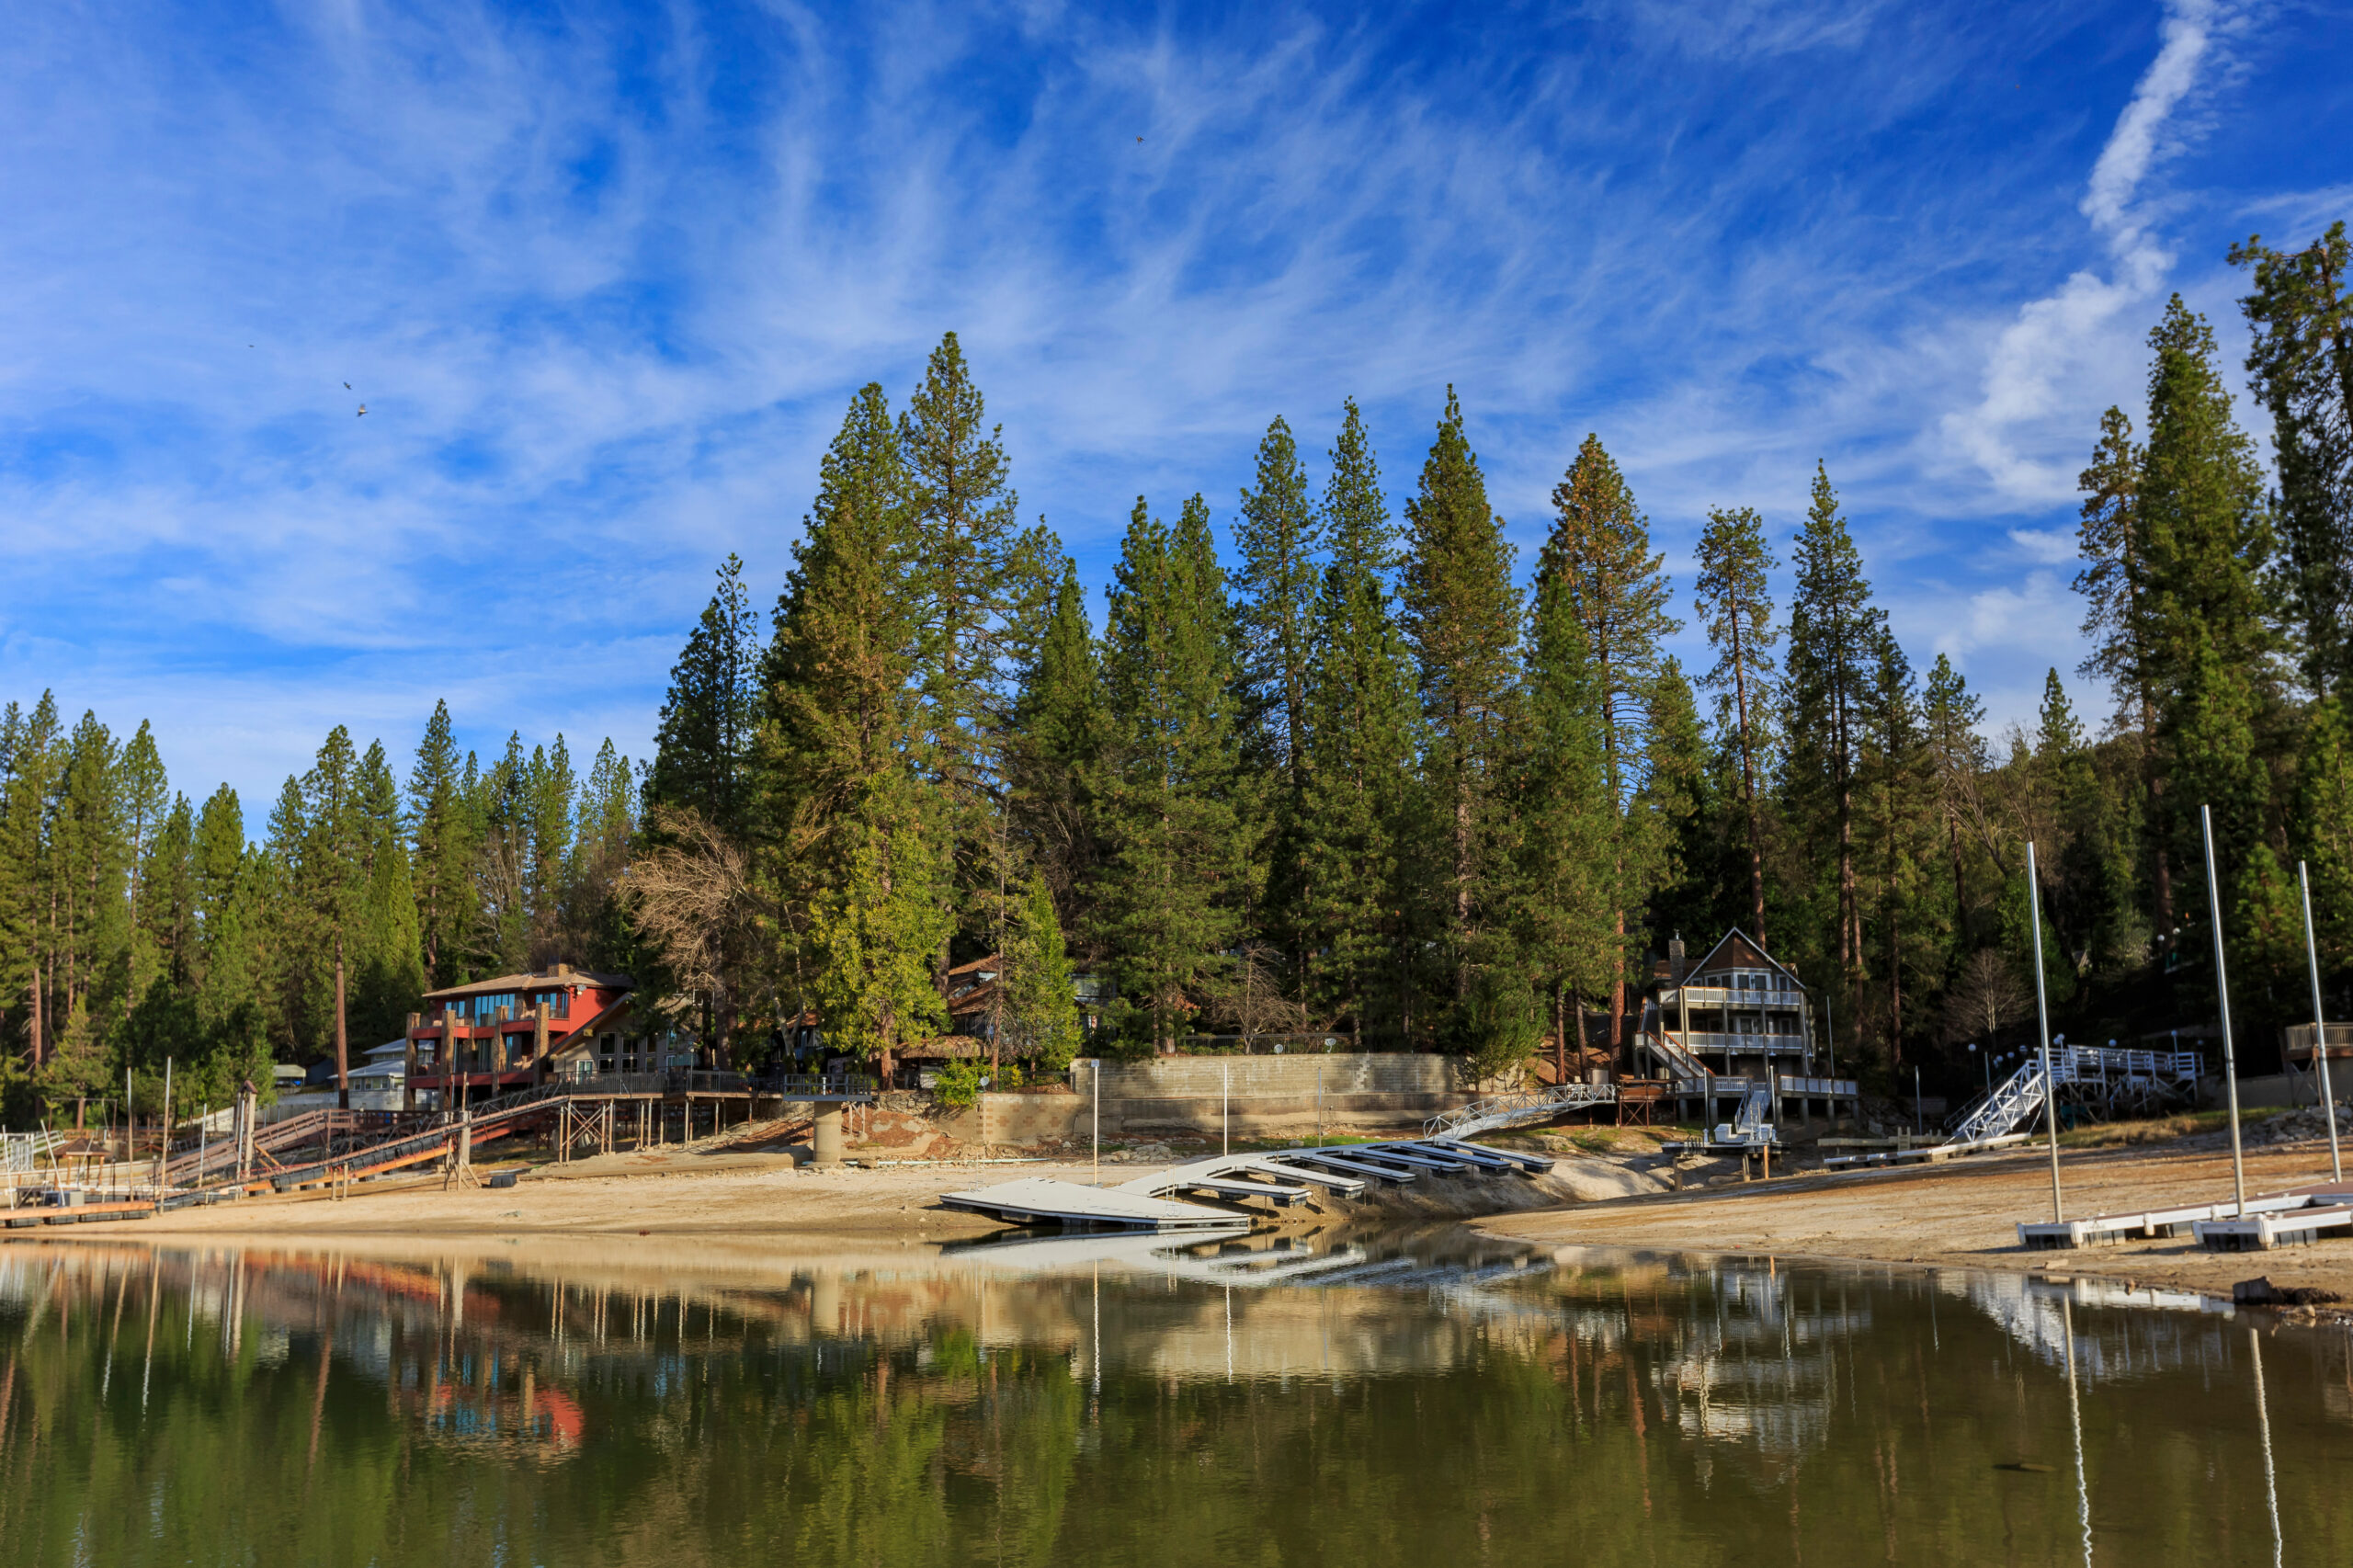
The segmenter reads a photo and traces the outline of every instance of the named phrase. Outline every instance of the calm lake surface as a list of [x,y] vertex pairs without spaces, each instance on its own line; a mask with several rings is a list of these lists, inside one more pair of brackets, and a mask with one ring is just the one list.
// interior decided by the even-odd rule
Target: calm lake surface
[[820,1259],[529,1241],[463,1256],[12,1243],[0,1251],[0,1561],[48,1564],[1279,1564],[1388,1565],[2353,1562],[2353,1371],[2341,1332],[2267,1332],[2192,1301],[1966,1273],[1922,1274],[1512,1248],[1448,1234],[1316,1248],[1078,1238],[947,1252],[884,1244]]

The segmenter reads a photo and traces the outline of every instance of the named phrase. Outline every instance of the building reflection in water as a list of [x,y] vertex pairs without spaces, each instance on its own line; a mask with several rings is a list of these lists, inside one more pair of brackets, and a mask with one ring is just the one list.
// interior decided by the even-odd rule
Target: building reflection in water
[[[1080,1236],[942,1249],[887,1246],[801,1259],[720,1245],[640,1249],[551,1240],[390,1256],[360,1250],[21,1244],[0,1247],[0,1315],[12,1347],[0,1392],[0,1457],[17,1488],[0,1522],[76,1486],[77,1530],[115,1505],[95,1460],[40,1432],[113,1445],[124,1475],[186,1473],[178,1442],[237,1446],[237,1474],[264,1474],[298,1520],[314,1471],[374,1453],[352,1488],[517,1487],[468,1506],[510,1531],[543,1494],[668,1517],[679,1486],[743,1498],[770,1540],[826,1527],[854,1559],[953,1539],[966,1518],[1017,1506],[1040,1537],[1110,1550],[1053,1485],[1139,1486],[1172,1512],[1245,1508],[1221,1466],[1314,1490],[1361,1473],[1370,1491],[1314,1528],[1374,1551],[1382,1508],[1419,1508],[1453,1529],[1498,1527],[1606,1562],[1640,1560],[1634,1539],[1597,1545],[1624,1518],[1689,1551],[1732,1531],[1786,1531],[1786,1556],[1846,1512],[1876,1518],[1892,1560],[1953,1560],[1962,1528],[2033,1531],[2066,1558],[2171,1519],[2150,1560],[2197,1552],[2210,1526],[2165,1478],[2189,1462],[2238,1483],[2236,1536],[2292,1558],[2353,1407],[2344,1335],[2310,1335],[2269,1345],[2200,1298],[2004,1275],[1798,1267],[1766,1257],[1698,1258],[1483,1242],[1455,1232],[1303,1244],[1266,1237],[1172,1245],[1154,1237]],[[720,1561],[731,1540],[718,1518],[670,1524],[670,1545],[710,1532],[682,1561]],[[870,1518],[839,1510],[902,1457],[908,1469]],[[1563,1517],[1560,1477],[1571,1472],[1601,1522]],[[370,1543],[373,1562],[449,1560],[449,1534],[430,1553]],[[908,1485],[932,1499],[934,1523],[904,1513]],[[1167,1467],[1181,1454],[1199,1484],[1176,1487]]]

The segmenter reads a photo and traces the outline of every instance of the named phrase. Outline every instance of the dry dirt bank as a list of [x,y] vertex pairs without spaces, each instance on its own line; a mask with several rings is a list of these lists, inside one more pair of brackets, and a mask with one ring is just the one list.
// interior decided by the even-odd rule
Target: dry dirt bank
[[[1097,1175],[1089,1163],[916,1164],[883,1168],[819,1169],[780,1153],[691,1153],[647,1150],[529,1173],[515,1187],[446,1188],[438,1175],[358,1186],[341,1199],[316,1194],[272,1196],[111,1225],[16,1233],[46,1240],[185,1240],[241,1244],[307,1240],[542,1237],[698,1237],[744,1244],[789,1243],[801,1250],[837,1240],[951,1241],[985,1235],[1005,1228],[994,1221],[940,1206],[940,1194],[1019,1177],[1045,1176],[1088,1184]],[[1549,1176],[1426,1179],[1400,1188],[1376,1188],[1355,1201],[1324,1199],[1278,1216],[1280,1224],[1308,1228],[1454,1220],[1660,1191],[1661,1181],[1622,1160],[1569,1153]],[[1100,1172],[1105,1183],[1125,1182],[1152,1165],[1123,1161]]]
[[[1838,1176],[1808,1176],[1702,1191],[1649,1196],[1482,1220],[1477,1228],[1495,1235],[1540,1244],[1626,1246],[1708,1254],[1758,1254],[2112,1278],[2229,1296],[2234,1281],[2267,1275],[2277,1285],[2320,1288],[2353,1301],[2353,1238],[2262,1253],[2207,1254],[2188,1236],[2063,1252],[2027,1252],[2017,1244],[2016,1222],[2051,1218],[2049,1166],[2040,1153],[1981,1158],[1947,1165]],[[2163,1147],[2067,1153],[2062,1158],[2065,1211],[2072,1216],[2226,1199],[2234,1188],[2226,1143],[2203,1137]],[[2325,1145],[2253,1148],[2245,1159],[2248,1196],[2309,1184],[2329,1175]]]

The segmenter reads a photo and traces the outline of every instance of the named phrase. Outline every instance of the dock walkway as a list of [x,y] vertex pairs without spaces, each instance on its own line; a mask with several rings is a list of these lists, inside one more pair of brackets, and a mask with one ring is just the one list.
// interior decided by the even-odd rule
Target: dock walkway
[[[1371,1184],[1404,1185],[1425,1175],[1539,1175],[1552,1169],[1552,1159],[1540,1154],[1498,1150],[1460,1140],[1431,1138],[1217,1156],[1151,1172],[1103,1187],[1036,1176],[941,1196],[943,1205],[1017,1223],[1056,1223],[1066,1227],[1143,1231],[1247,1231],[1254,1214],[1231,1206],[1261,1200],[1282,1208],[1303,1201],[1312,1187],[1341,1198],[1358,1197]],[[1177,1194],[1205,1198],[1226,1207],[1181,1200]]]

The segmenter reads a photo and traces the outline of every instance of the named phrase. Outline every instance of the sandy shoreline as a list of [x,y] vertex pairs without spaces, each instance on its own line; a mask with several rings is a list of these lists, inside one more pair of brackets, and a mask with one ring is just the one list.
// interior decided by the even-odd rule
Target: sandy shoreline
[[[2187,1235],[2059,1252],[2026,1251],[2017,1243],[2016,1222],[2051,1218],[2050,1167],[2040,1153],[2018,1153],[1933,1167],[1833,1176],[1813,1176],[1474,1221],[1483,1233],[1542,1244],[1596,1245],[1702,1254],[1768,1254],[1787,1258],[1966,1267],[2122,1280],[2229,1297],[2234,1282],[2263,1275],[2278,1285],[2327,1289],[2353,1302],[2353,1238],[2253,1253],[2207,1253]],[[2065,1210],[2070,1217],[2230,1199],[2234,1187],[2228,1150],[2219,1140],[2200,1139],[2160,1147],[2066,1153],[2062,1157]],[[2245,1163],[2248,1197],[2305,1185],[2328,1176],[2327,1148],[2305,1144],[2248,1151]]]
[[[2018,1153],[1932,1167],[1836,1176],[1804,1176],[1679,1193],[1648,1191],[1656,1181],[1615,1160],[1567,1157],[1554,1176],[1530,1182],[1431,1181],[1290,1219],[1310,1229],[1461,1220],[1496,1238],[1533,1244],[2000,1270],[2118,1279],[2228,1296],[2234,1282],[2261,1275],[2282,1286],[2317,1287],[2353,1301],[2353,1238],[2263,1253],[2207,1254],[2186,1236],[2061,1252],[2028,1252],[2017,1245],[2016,1221],[2050,1217],[2049,1169],[2039,1153]],[[677,1245],[710,1253],[796,1255],[965,1242],[1004,1231],[997,1221],[941,1206],[940,1194],[1030,1176],[1088,1183],[1097,1175],[1089,1163],[918,1164],[875,1169],[797,1167],[788,1155],[744,1154],[680,1168],[666,1160],[612,1157],[608,1169],[532,1173],[513,1187],[445,1190],[438,1176],[369,1186],[340,1200],[318,1194],[273,1197],[116,1224],[9,1233],[9,1241],[258,1246],[321,1244],[387,1252],[521,1246],[619,1259]],[[2162,1145],[2066,1153],[2062,1170],[2070,1216],[2229,1198],[2232,1184],[2227,1147],[2200,1137]],[[2250,1150],[2246,1162],[2249,1196],[2312,1182],[2327,1175],[2325,1147],[2305,1144]],[[1139,1173],[1124,1165],[1100,1171],[1112,1183]]]

